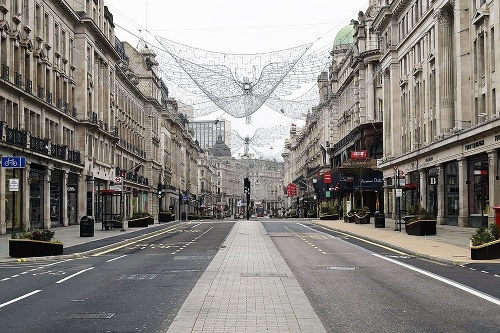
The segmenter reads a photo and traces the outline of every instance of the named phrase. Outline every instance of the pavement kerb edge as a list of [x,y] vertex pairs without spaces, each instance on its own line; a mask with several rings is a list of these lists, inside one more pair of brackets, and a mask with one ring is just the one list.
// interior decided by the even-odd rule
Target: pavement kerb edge
[[176,225],[169,226],[164,229],[160,230],[154,230],[145,234],[141,235],[131,238],[127,239],[111,244],[87,251],[75,253],[64,255],[52,256],[30,257],[24,258],[0,259],[0,263],[13,263],[32,262],[45,261],[57,259],[73,259],[82,258],[97,253],[117,247],[129,244],[151,236],[152,234],[156,233],[160,233],[166,231],[164,230],[175,227],[180,223],[174,224]]
[[339,229],[328,226],[312,221],[313,224],[323,227],[330,230],[346,234],[360,239],[365,240],[403,252],[407,253],[409,255],[419,258],[433,261],[449,265],[458,266],[465,265],[470,263],[469,261],[465,262],[459,262],[439,257],[421,253],[407,248],[402,247],[370,237],[364,236],[351,232],[349,232]]

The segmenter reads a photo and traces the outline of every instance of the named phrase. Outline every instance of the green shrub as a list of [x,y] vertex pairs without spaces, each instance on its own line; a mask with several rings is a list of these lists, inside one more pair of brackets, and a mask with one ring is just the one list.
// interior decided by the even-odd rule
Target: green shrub
[[132,219],[134,219],[146,217],[150,217],[152,215],[147,212],[134,212],[131,218]]
[[[483,226],[482,226],[477,229],[475,234],[470,238],[473,246],[477,246],[485,244],[493,241],[497,239],[492,232],[491,228],[492,229],[496,227],[496,231],[496,232],[498,236],[498,227],[494,224],[489,228],[491,229],[487,229]],[[491,227],[494,225],[495,227]]]
[[419,220],[435,220],[435,218],[432,212],[427,211],[425,208],[420,208],[415,214],[411,214],[413,215],[413,218],[412,218],[408,221],[411,222]]
[[16,239],[26,239],[44,241],[52,241],[55,233],[54,231],[43,229],[34,229],[24,232],[19,232],[13,231],[11,235],[11,238]]

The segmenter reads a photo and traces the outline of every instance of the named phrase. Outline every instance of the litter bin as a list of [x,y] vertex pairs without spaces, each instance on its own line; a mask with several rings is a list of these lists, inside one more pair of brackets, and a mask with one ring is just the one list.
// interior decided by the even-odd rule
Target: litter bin
[[376,228],[385,228],[385,214],[378,211],[377,210],[374,214],[374,223]]
[[93,237],[94,235],[94,218],[91,216],[83,216],[80,220],[80,237]]

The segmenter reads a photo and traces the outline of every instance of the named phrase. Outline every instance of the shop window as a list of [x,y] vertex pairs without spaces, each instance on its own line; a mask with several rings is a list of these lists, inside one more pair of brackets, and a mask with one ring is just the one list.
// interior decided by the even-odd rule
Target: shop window
[[445,216],[458,216],[459,212],[459,190],[458,167],[458,162],[454,161],[445,165],[445,176],[444,183],[445,189],[444,193],[445,197]]

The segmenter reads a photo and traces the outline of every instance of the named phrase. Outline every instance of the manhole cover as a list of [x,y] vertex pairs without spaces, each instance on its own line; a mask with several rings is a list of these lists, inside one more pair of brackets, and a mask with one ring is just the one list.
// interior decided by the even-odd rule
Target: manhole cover
[[241,273],[240,276],[243,277],[287,277],[287,274],[285,273],[273,272],[250,272],[246,273]]
[[352,270],[356,270],[357,268],[358,267],[342,266],[331,266],[327,267],[327,270],[347,270],[351,271]]
[[115,313],[75,313],[70,316],[71,319],[108,319],[112,318],[117,314]]
[[128,275],[122,275],[116,280],[151,280],[156,278],[156,274],[132,274]]

